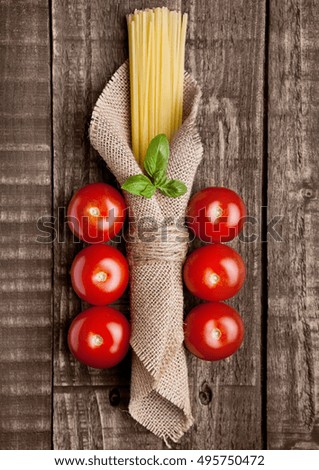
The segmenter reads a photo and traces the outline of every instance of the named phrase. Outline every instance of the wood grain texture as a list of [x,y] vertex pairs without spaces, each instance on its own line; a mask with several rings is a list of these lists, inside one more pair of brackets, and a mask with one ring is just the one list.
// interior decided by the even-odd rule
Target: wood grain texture
[[[103,161],[90,146],[87,132],[92,109],[105,84],[127,57],[127,36],[125,15],[136,8],[146,6],[151,2],[119,2],[96,0],[91,2],[54,0],[52,12],[53,36],[53,122],[54,144],[54,213],[62,215],[74,191],[88,182],[101,181],[116,183],[114,178],[108,171]],[[130,374],[129,359],[118,367],[108,371],[89,369],[73,360],[67,348],[66,337],[68,326],[72,318],[85,307],[72,291],[68,272],[75,253],[83,246],[79,243],[72,243],[72,235],[62,221],[59,228],[60,241],[56,241],[54,251],[54,312],[55,328],[54,351],[54,383],[60,392],[54,395],[54,448],[60,448],[63,442],[74,442],[75,448],[86,448],[90,445],[97,449],[107,445],[114,449],[124,446],[142,448],[148,443],[149,447],[162,448],[162,442],[150,434],[145,438],[145,431],[126,414],[127,421],[120,420],[121,412],[117,411],[118,421],[112,417],[113,439],[108,438],[111,425],[107,424],[108,416],[114,416],[106,394],[104,404],[100,393],[101,399],[94,410],[101,416],[95,427],[87,428],[89,421],[93,419],[89,412],[83,416],[77,413],[72,419],[73,425],[72,430],[67,423],[70,417],[57,411],[62,405],[69,409],[79,410],[86,407],[86,395],[81,392],[83,386],[91,385],[93,395],[95,387],[106,386],[125,387],[128,394]],[[73,440],[74,426],[78,435],[92,432],[101,434],[102,440],[89,435],[88,439]],[[128,296],[113,305],[128,314]],[[123,425],[128,439],[123,443]],[[172,7],[178,7],[177,2],[167,2]],[[62,392],[63,387],[68,387],[65,396]],[[72,392],[70,386],[74,387]]]
[[[261,297],[261,246],[258,234],[261,199],[263,147],[263,86],[265,19],[265,2],[203,1],[187,1],[190,20],[187,53],[187,66],[201,85],[203,96],[199,114],[199,127],[204,147],[204,159],[198,171],[193,191],[209,186],[227,186],[241,194],[247,205],[249,215],[258,220],[256,225],[247,226],[245,237],[257,236],[256,240],[246,244],[243,239],[230,244],[242,254],[248,269],[246,283],[240,294],[229,302],[239,310],[246,326],[245,341],[240,351],[230,359],[212,364],[199,361],[193,357],[189,357],[189,376],[195,421],[193,428],[180,442],[180,447],[200,449],[257,449],[262,447],[261,412]],[[195,300],[187,296],[187,311]]]
[[[245,343],[237,355],[218,364],[207,364],[189,356],[189,376],[195,424],[175,447],[181,449],[261,449],[267,440],[270,449],[319,449],[319,285],[318,281],[319,237],[318,197],[319,177],[317,158],[319,127],[319,5],[313,0],[210,0],[171,1],[161,3],[189,13],[186,66],[202,86],[203,98],[198,120],[205,153],[194,186],[194,191],[210,185],[228,186],[239,192],[247,203],[249,215],[254,218],[241,239],[231,243],[242,255],[248,268],[247,282],[239,295],[230,302],[243,316],[246,328]],[[0,449],[50,448],[63,449],[162,449],[163,443],[131,419],[127,412],[129,396],[130,356],[118,367],[108,371],[97,371],[76,363],[69,353],[66,342],[67,329],[73,317],[85,307],[71,290],[69,271],[75,253],[83,247],[71,234],[65,223],[65,209],[74,191],[89,182],[104,181],[116,185],[116,181],[88,141],[88,126],[93,106],[105,84],[128,55],[125,14],[139,8],[159,6],[156,0],[91,0],[52,0],[52,12],[48,3],[37,0],[0,0],[0,222]],[[269,222],[275,216],[284,216],[275,226],[282,241],[268,231],[267,259],[262,257],[260,208],[267,194]],[[56,235],[53,252],[51,244],[39,243],[38,217],[50,215],[54,210]],[[267,350],[261,349],[263,332],[262,304],[269,309]],[[267,289],[262,285],[263,271],[268,268],[268,305],[261,296]],[[129,315],[128,297],[124,296],[115,306]],[[51,302],[53,257],[54,261],[53,286],[54,334],[52,334]],[[52,84],[50,74],[50,14],[52,30]],[[186,312],[197,300],[186,294]],[[267,353],[267,384],[262,368]],[[267,385],[267,411],[262,398]],[[53,129],[53,168],[51,146],[51,125]],[[268,175],[268,186],[262,197],[262,188]],[[266,26],[266,2],[270,6]],[[264,436],[266,413],[268,434]],[[264,86],[269,93],[264,102]],[[51,83],[53,107],[51,116]]]
[[277,227],[283,242],[277,242],[269,235],[268,242],[269,308],[268,335],[268,438],[270,448],[281,449],[301,448],[319,449],[319,311],[318,307],[319,289],[318,276],[319,240],[318,196],[319,180],[318,172],[319,100],[319,78],[318,71],[319,49],[319,3],[303,0],[288,0],[284,2],[270,1],[269,86],[269,151],[268,194],[269,218],[280,214],[284,218]]
[[[265,3],[243,2],[172,2],[165,2],[170,8],[185,8],[190,16],[187,64],[204,89],[203,103],[199,121],[206,154],[195,185],[197,189],[214,183],[228,185],[239,191],[247,202],[251,215],[258,214],[260,202],[262,147],[262,104]],[[55,211],[67,204],[74,189],[90,181],[113,180],[99,158],[90,148],[87,138],[87,127],[93,105],[105,83],[127,56],[127,40],[125,14],[137,8],[157,5],[157,2],[112,2],[108,1],[80,2],[67,2],[55,0],[53,4],[53,56],[54,166],[54,199]],[[82,307],[71,290],[67,273],[72,259],[79,245],[71,244],[71,235],[64,226],[59,230],[62,242],[55,245],[55,330],[54,404],[54,446],[59,449],[69,442],[77,448],[126,448],[163,447],[161,441],[143,430],[128,415],[124,421],[110,409],[110,405],[100,386],[124,387],[128,394],[129,374],[128,362],[115,370],[98,372],[75,363],[68,353],[66,345],[66,330],[70,320]],[[190,383],[194,404],[194,413],[197,424],[177,447],[186,448],[259,448],[261,444],[260,341],[260,247],[257,243],[248,245],[241,243],[240,250],[248,265],[252,266],[245,290],[237,299],[246,322],[253,327],[247,329],[245,346],[237,356],[220,366],[210,366],[193,359],[189,361]],[[118,306],[126,312],[128,307],[126,298]],[[86,411],[88,392],[94,405]],[[108,416],[118,416],[111,419],[114,438],[110,438],[110,425]],[[214,399],[205,404],[210,391]],[[96,422],[95,428],[89,425],[93,418]],[[246,407],[245,419],[240,419]],[[124,428],[126,439],[123,443]],[[85,387],[90,386],[90,393]]]
[[0,206],[1,212],[0,261],[1,265],[0,284],[0,449],[42,449],[51,448],[51,244],[40,244],[37,238],[40,234],[37,228],[38,217],[51,215],[51,127],[49,12],[47,2],[22,0],[0,2],[0,179],[1,189]]
[[[132,420],[127,410],[129,399],[128,386],[118,388],[91,386],[89,387],[59,387],[55,389],[55,422],[63,423],[63,426],[56,427],[55,442],[55,447],[59,449],[138,449],[154,449],[155,439],[153,435]],[[161,448],[161,444],[156,447]]]

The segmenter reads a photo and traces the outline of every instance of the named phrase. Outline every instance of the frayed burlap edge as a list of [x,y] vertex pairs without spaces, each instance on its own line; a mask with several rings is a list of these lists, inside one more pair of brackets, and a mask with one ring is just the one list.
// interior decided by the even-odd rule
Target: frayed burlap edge
[[[168,173],[171,178],[180,179],[186,183],[188,190],[184,196],[176,199],[167,198],[158,192],[151,200],[125,193],[125,195],[135,229],[130,235],[127,247],[130,270],[130,295],[132,332],[131,343],[133,349],[130,412],[137,421],[168,444],[170,440],[177,442],[193,423],[189,395],[186,360],[183,345],[183,303],[182,266],[187,249],[186,230],[180,227],[180,220],[185,217],[185,212],[197,167],[202,157],[202,147],[195,122],[200,99],[200,90],[194,79],[185,73],[184,90],[184,115],[183,124],[171,143],[171,152],[168,169]],[[117,71],[106,86],[98,100],[93,112],[90,127],[90,137],[92,145],[102,156],[121,185],[128,177],[142,172],[131,151],[130,98],[128,65],[126,61]],[[140,239],[138,228],[146,216],[157,225],[154,240],[150,243]],[[168,236],[164,239],[161,234],[166,227]]]

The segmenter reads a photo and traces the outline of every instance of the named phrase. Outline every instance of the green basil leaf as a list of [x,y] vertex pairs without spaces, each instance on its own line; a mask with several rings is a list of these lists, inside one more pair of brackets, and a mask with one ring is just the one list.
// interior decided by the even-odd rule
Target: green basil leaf
[[150,178],[142,174],[129,177],[122,186],[123,189],[132,194],[143,196],[150,199],[154,194],[157,188],[166,196],[174,198],[181,196],[187,192],[187,187],[182,181],[176,180],[168,180],[166,173],[168,164],[169,152],[169,142],[165,134],[160,134],[153,138],[148,147],[144,162],[144,167]]
[[154,194],[156,190],[156,188],[147,176],[143,175],[135,175],[128,178],[121,187],[123,189],[132,194],[143,196],[147,198],[151,198]]
[[169,142],[165,134],[160,134],[152,139],[147,150],[146,155],[144,161],[144,167],[146,171],[150,176],[155,178],[156,175],[157,178],[163,177],[166,173],[168,163],[169,153]]
[[157,188],[161,188],[163,186],[168,182],[168,177],[167,179],[166,173],[162,172],[156,172],[153,177],[154,184]]
[[182,181],[176,180],[168,180],[164,185],[159,187],[160,191],[165,195],[169,197],[175,198],[179,197],[183,195],[187,192],[187,187]]

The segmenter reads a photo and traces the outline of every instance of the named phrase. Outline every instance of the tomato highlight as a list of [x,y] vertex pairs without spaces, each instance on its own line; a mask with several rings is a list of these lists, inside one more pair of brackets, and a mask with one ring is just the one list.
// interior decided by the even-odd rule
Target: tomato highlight
[[219,302],[206,303],[201,304],[192,309],[186,318],[184,325],[185,345],[190,352],[201,359],[208,361],[215,361],[223,359],[230,356],[236,352],[242,343],[244,335],[244,326],[241,318],[238,312],[233,308],[226,304]]
[[68,207],[67,218],[69,227],[74,234],[80,239],[87,243],[94,244],[106,242],[112,239],[119,233],[123,226],[125,218],[126,206],[124,199],[120,192],[110,185],[103,183],[92,183],[78,190],[72,198]]
[[246,215],[246,208],[244,203],[240,196],[231,189],[220,187],[209,187],[198,192],[190,199],[187,210],[186,218],[188,226],[199,239],[205,242],[215,243],[228,242],[237,236],[243,228]]
[[101,245],[93,245],[85,248],[78,253],[73,262],[71,268],[71,280],[73,288],[79,297],[83,300],[93,305],[104,305],[112,303],[122,296],[127,287],[129,279],[129,270],[127,261],[121,252],[114,247],[109,245],[99,244]]
[[130,326],[128,321],[124,315],[116,309],[104,306],[106,307],[92,307],[84,311],[74,318],[69,329],[68,336],[68,343],[70,351],[77,360],[86,365],[95,368],[110,368],[116,365],[123,360],[127,353],[129,348],[130,332]]
[[202,299],[210,301],[221,301],[232,297],[237,294],[243,285],[246,272],[244,263],[240,255],[233,248],[220,244],[202,246],[195,250],[187,257],[183,271],[184,282],[192,294]]

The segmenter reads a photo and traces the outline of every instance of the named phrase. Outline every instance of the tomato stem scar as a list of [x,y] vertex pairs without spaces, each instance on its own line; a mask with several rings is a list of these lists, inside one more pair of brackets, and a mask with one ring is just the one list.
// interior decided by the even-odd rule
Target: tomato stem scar
[[213,338],[217,340],[220,339],[220,338],[222,334],[220,330],[221,329],[215,328],[212,330],[212,334]]
[[100,335],[96,334],[94,336],[93,334],[92,341],[92,345],[97,346],[101,346],[103,343],[103,339]]
[[211,274],[209,278],[211,285],[215,286],[218,282],[219,282],[220,278],[216,273],[212,273],[214,274]]
[[105,272],[101,271],[97,273],[96,276],[97,281],[102,282],[106,281],[107,278],[107,274]]
[[216,208],[216,212],[215,216],[216,214],[216,219],[220,218],[223,213],[223,209],[219,206]]
[[100,212],[98,208],[96,207],[90,207],[89,211],[90,215],[95,216],[96,216],[96,217],[100,215]]

